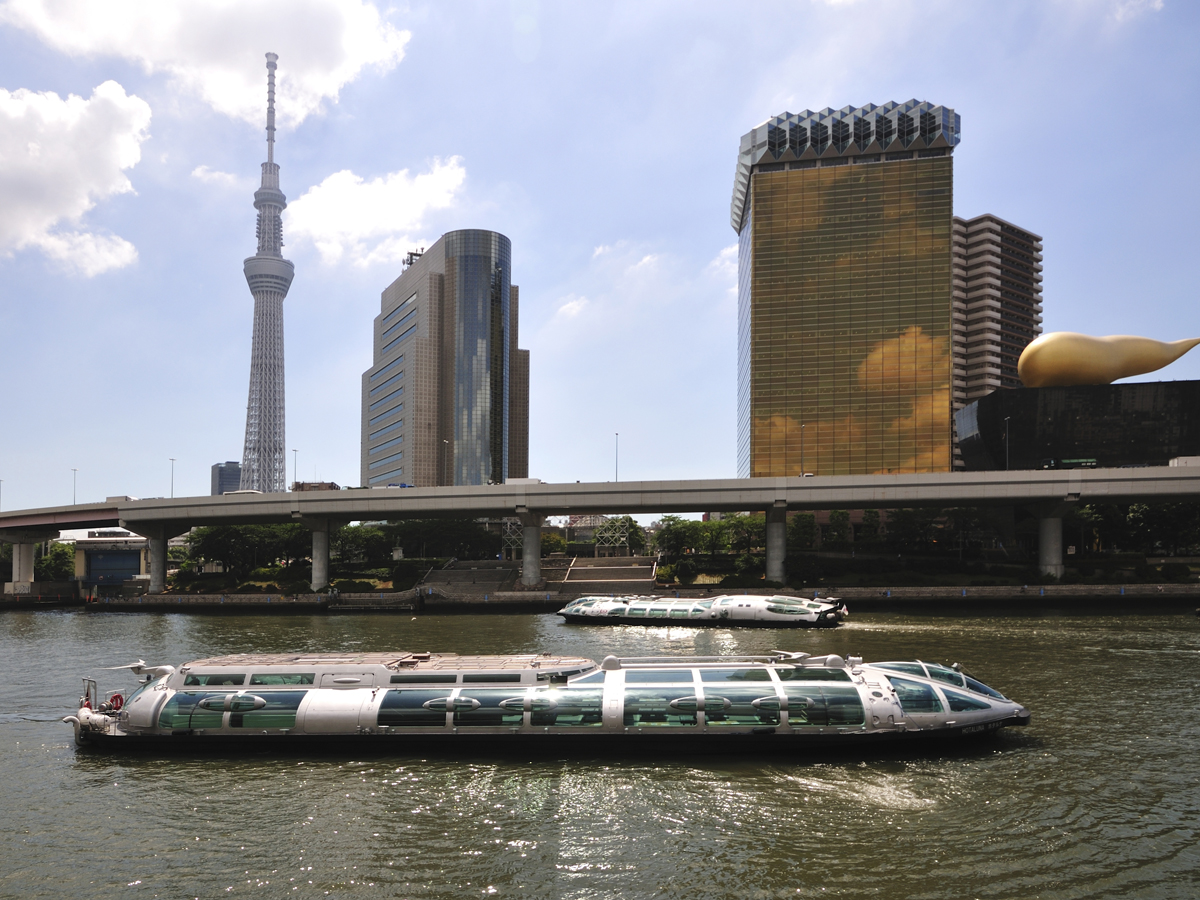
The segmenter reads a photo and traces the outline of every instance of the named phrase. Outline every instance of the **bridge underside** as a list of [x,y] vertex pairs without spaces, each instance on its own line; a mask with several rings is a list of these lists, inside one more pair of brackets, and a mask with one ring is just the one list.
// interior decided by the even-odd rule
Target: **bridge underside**
[[151,540],[151,590],[161,590],[165,580],[167,539],[202,525],[302,522],[313,531],[313,588],[319,590],[328,584],[328,531],[331,524],[350,521],[442,517],[519,517],[526,560],[521,581],[529,587],[540,583],[540,529],[547,516],[598,513],[664,513],[722,511],[763,511],[767,517],[767,574],[770,581],[785,581],[786,512],[807,509],[888,509],[912,507],[1007,506],[1031,508],[1040,518],[1039,562],[1044,573],[1062,573],[1061,517],[1072,505],[1082,503],[1169,502],[1200,497],[1200,468],[1153,467],[1141,469],[1113,469],[951,473],[572,484],[513,483],[500,485],[376,489],[121,501],[0,513],[0,539],[15,544],[14,581],[32,579],[32,544],[57,536],[59,530],[120,525]]

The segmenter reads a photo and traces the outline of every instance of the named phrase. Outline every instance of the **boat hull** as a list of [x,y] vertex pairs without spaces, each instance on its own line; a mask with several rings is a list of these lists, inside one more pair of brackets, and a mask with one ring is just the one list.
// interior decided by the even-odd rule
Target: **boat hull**
[[792,620],[766,620],[719,618],[700,618],[674,619],[657,617],[653,618],[638,618],[618,616],[602,616],[572,615],[568,613],[558,612],[565,622],[571,624],[594,625],[674,626],[697,627],[746,628],[772,628],[776,629],[809,628],[834,628],[840,626],[840,621],[827,619],[816,621]]
[[722,755],[811,754],[831,750],[859,750],[872,752],[887,747],[957,745],[996,735],[1002,728],[1029,725],[1029,714],[973,724],[922,729],[856,729],[813,734],[768,727],[735,733],[693,729],[668,733],[644,729],[601,733],[483,730],[467,735],[451,732],[307,734],[83,734],[77,745],[82,749],[125,753],[242,753],[248,751],[269,751],[273,753],[350,752],[403,753],[436,750],[461,754],[536,754],[602,757],[637,755],[648,750],[696,755]]

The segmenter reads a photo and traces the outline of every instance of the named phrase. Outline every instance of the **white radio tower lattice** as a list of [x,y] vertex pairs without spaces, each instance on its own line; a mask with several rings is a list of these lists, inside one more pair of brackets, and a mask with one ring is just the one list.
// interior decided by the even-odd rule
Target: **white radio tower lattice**
[[286,469],[283,304],[294,275],[293,263],[282,258],[282,212],[286,207],[286,198],[279,188],[279,167],[273,160],[275,123],[274,108],[276,54],[267,52],[268,88],[267,133],[267,161],[263,163],[261,187],[254,194],[254,205],[258,211],[257,226],[258,247],[256,255],[244,260],[244,273],[254,299],[254,318],[248,403],[240,489],[268,492],[286,491]]

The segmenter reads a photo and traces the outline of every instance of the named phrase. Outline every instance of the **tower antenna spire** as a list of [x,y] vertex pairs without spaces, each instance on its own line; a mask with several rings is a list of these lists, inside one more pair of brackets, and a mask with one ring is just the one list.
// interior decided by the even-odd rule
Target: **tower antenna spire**
[[267,161],[273,164],[273,148],[275,136],[275,112],[274,108],[275,92],[275,72],[277,68],[278,55],[269,51],[266,55],[266,65],[268,72],[268,87],[267,132]]
[[282,257],[282,214],[288,205],[279,185],[279,166],[273,162],[275,73],[278,56],[267,52],[268,88],[267,133],[267,161],[262,164],[262,182],[253,199],[258,212],[257,233],[257,253],[244,261],[244,273],[254,300],[254,311],[250,377],[244,450],[240,486],[244,490],[279,492],[286,490],[286,470],[283,303],[294,276],[294,264]]

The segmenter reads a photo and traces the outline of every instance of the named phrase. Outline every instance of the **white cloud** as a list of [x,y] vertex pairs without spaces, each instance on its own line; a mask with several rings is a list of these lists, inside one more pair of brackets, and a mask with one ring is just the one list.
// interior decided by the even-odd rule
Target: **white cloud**
[[1164,7],[1164,0],[1116,0],[1112,15],[1118,23],[1133,19],[1147,12],[1160,12]]
[[411,34],[387,23],[373,4],[358,0],[158,0],[6,0],[0,4],[0,21],[33,32],[46,44],[71,56],[113,56],[136,62],[148,72],[166,72],[178,87],[196,94],[221,113],[259,125],[265,117],[265,51],[279,53],[277,113],[281,125],[295,125],[317,110],[326,99],[336,100],[341,89],[370,64],[385,72],[399,63]]
[[397,261],[419,244],[428,245],[428,241],[419,236],[428,212],[452,206],[467,174],[458,156],[444,161],[435,159],[429,171],[413,176],[403,169],[368,181],[348,170],[335,172],[290,205],[285,215],[285,237],[312,242],[326,264],[338,263],[345,257],[358,266]]
[[706,266],[706,272],[720,279],[732,281],[736,287],[738,256],[738,245],[735,243],[722,249],[718,255]]
[[137,251],[133,244],[116,235],[97,235],[89,233],[67,232],[40,235],[34,244],[48,256],[90,277],[111,269],[124,267],[136,261]]
[[586,297],[576,295],[572,294],[559,306],[556,312],[556,316],[562,316],[568,318],[573,318],[581,313],[588,306],[588,301]]
[[193,177],[204,183],[225,188],[253,188],[255,184],[252,180],[219,170],[210,169],[207,165],[199,165],[190,173]]
[[136,261],[136,249],[121,237],[58,230],[63,223],[77,224],[98,200],[134,190],[124,171],[138,164],[151,117],[150,107],[140,98],[126,94],[122,86],[111,80],[99,85],[88,100],[72,94],[64,99],[52,92],[8,91],[0,88],[0,254],[35,247],[50,257],[89,276]]

